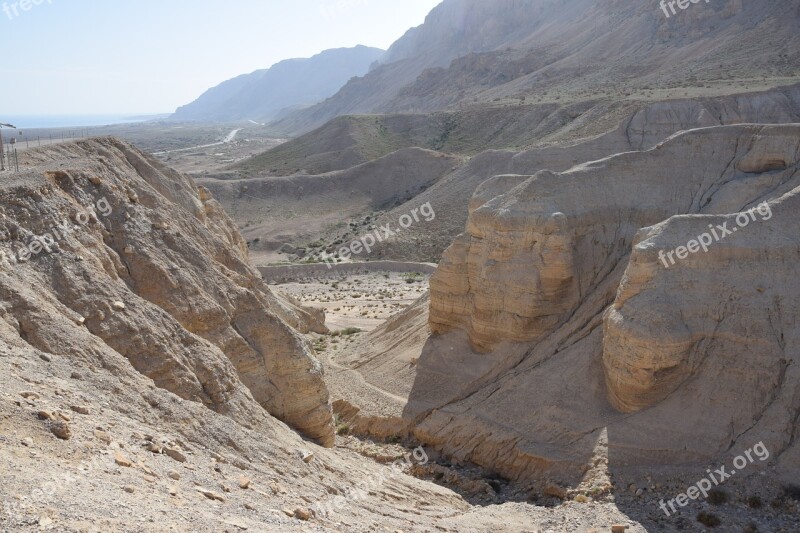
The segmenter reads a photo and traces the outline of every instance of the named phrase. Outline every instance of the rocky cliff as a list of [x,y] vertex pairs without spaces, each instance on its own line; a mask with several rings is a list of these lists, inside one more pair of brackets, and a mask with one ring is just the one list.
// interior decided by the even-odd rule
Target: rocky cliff
[[248,262],[245,242],[217,202],[188,178],[169,169],[125,143],[112,139],[98,139],[26,153],[25,172],[4,179],[0,200],[3,267],[0,286],[3,302],[3,342],[12,347],[30,346],[48,353],[66,353],[87,365],[104,366],[110,352],[122,355],[133,367],[163,389],[227,415],[247,427],[253,423],[254,400],[273,415],[327,446],[333,443],[332,416],[321,368],[310,347],[295,328],[306,331],[321,327],[312,314],[273,295]]
[[[431,283],[430,326],[436,333],[422,354],[405,416],[417,419],[417,435],[457,456],[495,469],[510,477],[534,479],[578,471],[598,453],[598,442],[604,441],[609,469],[619,471],[629,467],[702,464],[763,439],[780,463],[779,476],[789,480],[800,468],[797,445],[798,376],[792,348],[798,337],[795,263],[800,253],[794,208],[800,186],[800,125],[709,127],[680,133],[647,151],[623,153],[558,173],[542,171],[529,178],[499,178],[514,188],[493,198],[489,188],[474,203],[466,231],[447,252]],[[466,335],[474,351],[460,346]],[[442,375],[455,384],[442,387]],[[457,356],[446,347],[459,347]]]

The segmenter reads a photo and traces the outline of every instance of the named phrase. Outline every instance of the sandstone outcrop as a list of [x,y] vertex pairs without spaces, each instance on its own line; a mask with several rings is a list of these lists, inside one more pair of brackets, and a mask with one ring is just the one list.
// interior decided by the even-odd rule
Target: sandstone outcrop
[[[604,442],[609,470],[619,473],[638,467],[708,464],[763,441],[782,465],[775,475],[789,481],[800,470],[797,445],[797,376],[792,347],[797,341],[797,282],[792,277],[800,251],[795,206],[800,188],[800,126],[739,125],[706,128],[679,133],[648,151],[626,153],[578,166],[560,174],[544,171],[526,179],[500,178],[515,188],[488,201],[489,187],[474,201],[466,232],[449,249],[431,283],[430,323],[435,335],[424,350],[405,416],[417,421],[415,435],[459,459],[473,461],[516,479],[541,480],[548,475],[576,485]],[[698,238],[711,227],[739,228],[703,250],[666,265],[661,256]],[[487,360],[479,375],[465,375],[463,358],[445,352],[465,335]],[[463,382],[444,395],[438,381],[424,378],[426,366]]]
[[4,262],[0,288],[4,303],[2,325],[6,342],[14,346],[30,345],[49,353],[67,353],[99,367],[109,349],[121,354],[140,372],[153,380],[156,385],[186,399],[197,401],[248,426],[252,413],[250,395],[270,413],[328,446],[333,440],[332,415],[320,365],[307,342],[286,322],[305,330],[316,328],[318,319],[297,306],[274,297],[248,262],[246,245],[233,224],[207,192],[197,188],[190,179],[158,163],[127,144],[113,139],[97,139],[26,153],[26,171],[3,182],[1,204],[4,212],[0,226]]

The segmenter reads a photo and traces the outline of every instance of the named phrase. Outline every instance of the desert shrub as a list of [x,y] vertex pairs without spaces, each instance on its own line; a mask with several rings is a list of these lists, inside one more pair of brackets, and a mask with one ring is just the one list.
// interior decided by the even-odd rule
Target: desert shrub
[[756,496],[752,496],[747,499],[747,503],[749,507],[755,509],[759,509],[763,507],[763,501],[760,497]]
[[721,520],[715,514],[704,512],[700,512],[697,517],[697,521],[704,525],[704,526],[713,528],[721,525]]
[[708,502],[714,505],[721,505],[727,503],[729,500],[729,496],[727,492],[721,489],[712,489],[708,494],[707,498]]
[[784,496],[785,496],[796,501],[800,501],[800,485],[795,485],[791,484],[784,487]]

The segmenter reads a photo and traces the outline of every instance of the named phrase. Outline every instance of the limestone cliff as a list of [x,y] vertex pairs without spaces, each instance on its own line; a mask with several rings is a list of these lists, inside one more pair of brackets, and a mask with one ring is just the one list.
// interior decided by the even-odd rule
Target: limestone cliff
[[15,346],[30,345],[45,352],[64,353],[101,367],[108,349],[120,354],[158,386],[186,399],[197,401],[248,426],[252,417],[251,396],[273,415],[327,446],[333,443],[332,415],[321,367],[309,345],[292,326],[306,330],[320,327],[310,313],[273,295],[248,262],[246,246],[238,231],[216,202],[187,177],[169,169],[125,143],[112,139],[98,139],[26,153],[25,172],[4,178],[0,199],[3,216],[0,229],[4,273],[1,278],[3,341]]
[[[763,439],[781,460],[780,475],[788,479],[800,469],[797,446],[798,377],[793,354],[797,336],[797,282],[793,279],[800,248],[795,212],[800,182],[800,125],[769,126],[741,125],[714,127],[679,133],[648,151],[624,153],[557,173],[542,171],[529,178],[500,178],[513,189],[494,198],[491,184],[478,191],[465,233],[450,247],[431,282],[430,326],[436,334],[422,355],[405,415],[417,421],[416,435],[463,460],[471,460],[519,480],[582,471],[602,441],[611,470],[634,466],[702,463]],[[667,256],[717,226],[724,226],[706,252]],[[447,354],[446,346],[457,346],[465,333],[474,348],[486,354]],[[464,357],[475,361],[480,374],[464,369]],[[442,388],[438,375],[457,383]]]

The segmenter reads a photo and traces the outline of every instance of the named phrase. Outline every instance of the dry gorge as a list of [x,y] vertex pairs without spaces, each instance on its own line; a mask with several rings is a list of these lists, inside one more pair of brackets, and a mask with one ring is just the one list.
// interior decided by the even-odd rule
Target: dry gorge
[[[664,19],[657,4],[575,0],[446,0],[361,75],[318,104],[280,115],[271,126],[292,138],[262,153],[187,175],[128,140],[105,135],[21,152],[19,173],[0,173],[0,531],[594,532],[699,531],[800,531],[800,284],[800,8],[793,1],[704,2]],[[424,206],[436,212],[348,260],[336,251]],[[691,489],[721,467],[729,473],[701,498]],[[713,232],[717,238],[700,249],[698,236]],[[204,112],[201,101],[183,112]]]

